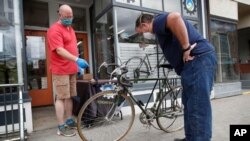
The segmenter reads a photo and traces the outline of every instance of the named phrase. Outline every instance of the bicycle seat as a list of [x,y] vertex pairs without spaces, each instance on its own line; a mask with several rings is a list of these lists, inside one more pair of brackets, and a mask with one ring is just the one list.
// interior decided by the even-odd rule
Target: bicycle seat
[[174,68],[169,64],[161,64],[160,63],[159,68],[163,68],[172,69]]

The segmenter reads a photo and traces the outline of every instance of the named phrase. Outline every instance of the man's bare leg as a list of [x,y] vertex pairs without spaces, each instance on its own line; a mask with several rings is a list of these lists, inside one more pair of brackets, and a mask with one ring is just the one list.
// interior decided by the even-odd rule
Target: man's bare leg
[[65,105],[66,117],[67,119],[72,118],[72,117],[73,103],[71,98],[67,99],[65,99]]
[[64,123],[64,109],[65,111],[64,106],[64,101],[66,100],[63,100],[57,99],[55,103],[56,116],[57,118],[58,125],[63,125]]

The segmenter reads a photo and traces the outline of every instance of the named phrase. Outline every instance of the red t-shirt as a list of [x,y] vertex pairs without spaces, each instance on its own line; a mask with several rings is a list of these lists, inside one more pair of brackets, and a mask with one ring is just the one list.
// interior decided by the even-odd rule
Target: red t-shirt
[[49,52],[50,60],[50,66],[49,66],[52,73],[53,74],[59,74],[64,75],[69,74],[73,74],[77,73],[78,69],[76,62],[71,61],[64,58],[56,53],[56,48],[61,47],[62,47],[67,50],[67,51],[73,55],[78,56],[77,42],[74,29],[71,27],[67,27],[63,25],[59,22],[54,23],[49,29],[47,33],[48,43]]

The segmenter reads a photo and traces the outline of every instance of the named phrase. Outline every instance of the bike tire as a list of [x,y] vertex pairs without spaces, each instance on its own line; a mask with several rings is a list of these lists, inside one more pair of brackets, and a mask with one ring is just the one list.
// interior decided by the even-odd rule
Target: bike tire
[[127,77],[129,77],[129,79],[134,79],[136,83],[137,82],[136,79],[141,79],[148,78],[150,74],[150,70],[148,65],[146,61],[139,57],[133,57],[131,58],[127,61],[125,65],[127,66],[128,70]]
[[[77,119],[77,128],[80,138],[84,141],[114,141],[114,140],[118,141],[124,138],[131,128],[133,124],[135,116],[135,111],[133,103],[131,99],[127,95],[123,94],[118,94],[113,90],[109,90],[98,93],[86,101],[80,110]],[[125,102],[126,108],[125,106],[116,113],[115,107],[122,106],[120,101]],[[106,108],[106,110],[100,110],[101,108]],[[120,112],[124,110],[124,113]],[[100,108],[98,111],[98,106]]]
[[[184,109],[180,97],[181,99],[182,91],[182,87],[178,86],[169,91],[167,91],[163,97],[161,99],[158,105],[157,112],[156,120],[158,125],[160,129],[166,132],[172,132],[180,130],[184,127]],[[172,99],[172,103],[171,105],[171,100],[169,99]]]

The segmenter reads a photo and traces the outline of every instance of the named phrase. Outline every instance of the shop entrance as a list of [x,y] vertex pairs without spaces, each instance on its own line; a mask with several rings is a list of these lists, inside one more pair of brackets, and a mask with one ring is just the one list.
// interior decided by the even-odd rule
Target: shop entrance
[[[47,32],[46,31],[26,30],[25,31],[25,43],[26,49],[25,47],[26,55],[27,77],[27,85],[29,92],[30,97],[31,95],[32,101],[32,105],[33,107],[37,106],[41,106],[52,105],[53,103],[52,79],[50,70],[49,69],[49,65],[50,61],[48,55],[47,40],[46,36]],[[88,62],[88,50],[87,35],[83,33],[77,33],[76,36],[79,43],[78,47],[79,53],[79,57],[86,59]]]

